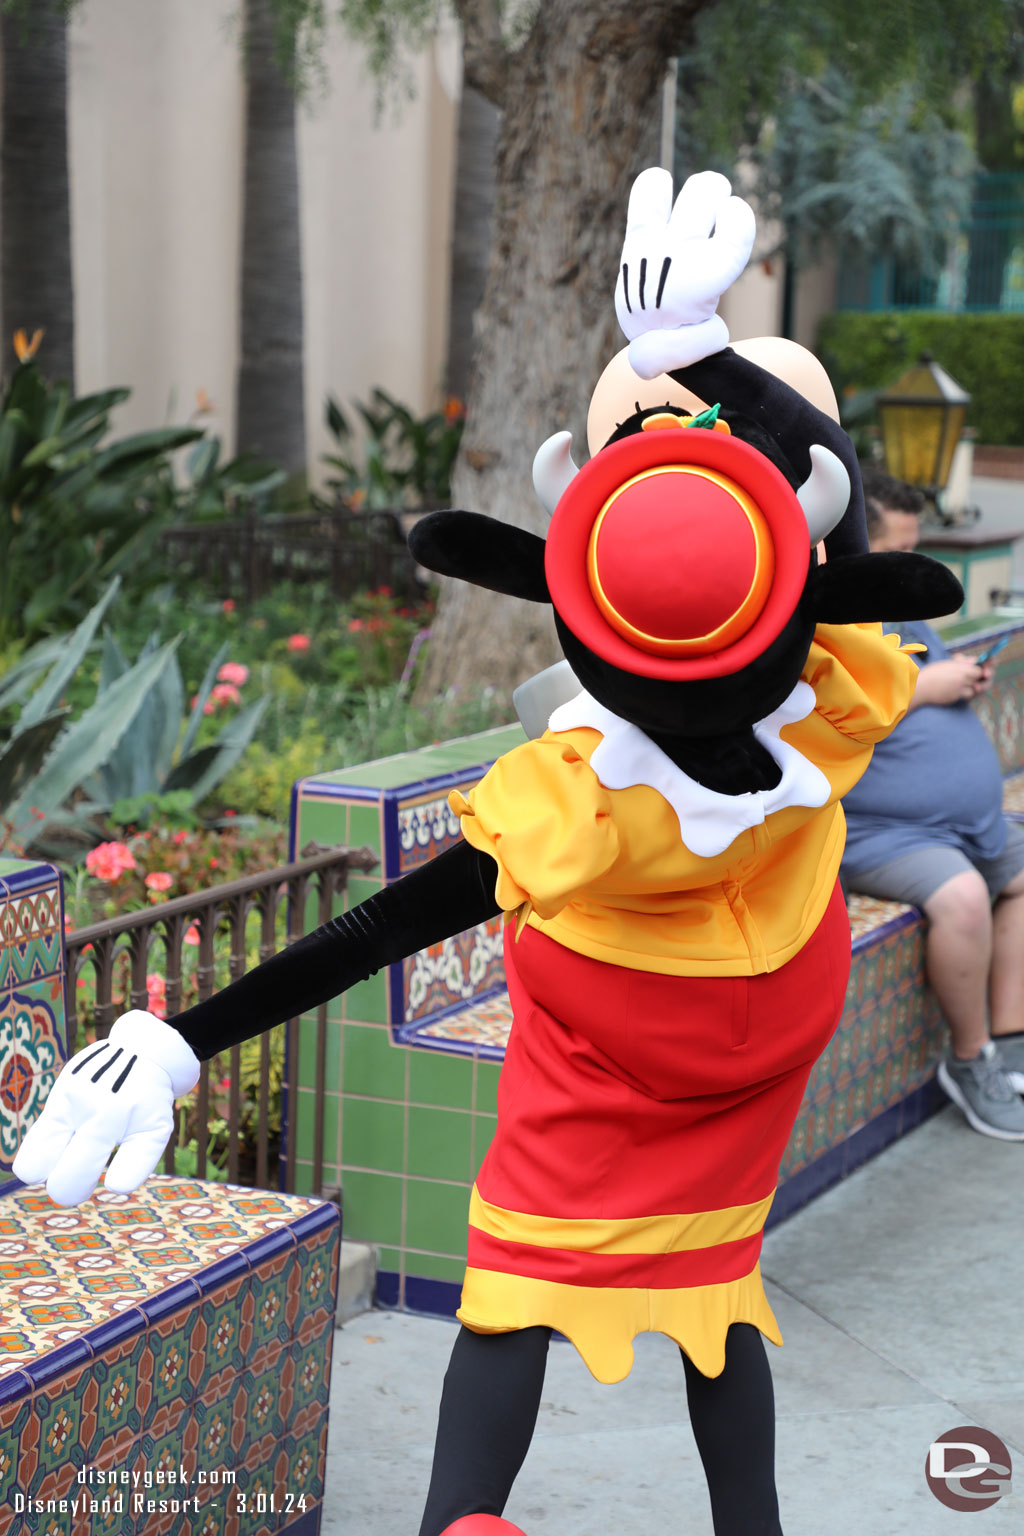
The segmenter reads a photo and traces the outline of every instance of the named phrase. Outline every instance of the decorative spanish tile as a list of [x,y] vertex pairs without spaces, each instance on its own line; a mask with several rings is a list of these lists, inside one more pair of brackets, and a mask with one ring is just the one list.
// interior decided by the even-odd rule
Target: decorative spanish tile
[[38,980],[0,993],[0,1173],[9,1171],[24,1131],[37,1117],[65,1055],[64,1045],[63,980],[57,977]]
[[503,992],[419,1028],[415,1034],[432,1039],[445,1040],[473,1045],[484,1045],[503,1053],[512,1027],[512,1011],[507,992]]
[[[68,1211],[53,1204],[43,1190],[17,1189],[0,1202],[0,1376],[50,1352],[55,1345],[89,1335],[91,1330],[141,1306],[152,1313],[175,1285],[187,1282],[182,1299],[198,1296],[195,1279],[206,1267],[234,1255],[258,1254],[260,1245],[280,1235],[284,1269],[296,1251],[287,1226],[326,1207],[323,1201],[154,1175],[136,1195],[118,1195],[101,1189],[88,1201]],[[279,1321],[287,1338],[291,1324],[284,1317],[288,1279],[283,1280]],[[199,1395],[203,1382],[193,1361],[188,1369],[193,1395]],[[197,1311],[206,1332],[210,1318]],[[244,1322],[244,1295],[239,1303]]]
[[504,986],[503,941],[503,919],[499,916],[405,959],[402,963],[403,998],[403,1021],[408,1024],[471,1002],[475,999]]
[[[403,874],[424,864],[459,841],[461,835],[459,819],[449,808],[446,792],[400,802],[398,808],[399,871]],[[476,779],[467,780],[466,789],[472,786]]]

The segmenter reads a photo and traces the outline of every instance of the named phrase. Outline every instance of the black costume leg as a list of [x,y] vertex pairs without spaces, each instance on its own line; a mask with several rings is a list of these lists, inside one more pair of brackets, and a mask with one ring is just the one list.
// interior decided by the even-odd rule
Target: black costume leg
[[503,1334],[477,1334],[463,1327],[458,1335],[444,1381],[431,1481],[419,1536],[439,1536],[453,1521],[472,1513],[501,1514],[531,1442],[543,1388],[550,1329],[538,1326]]
[[705,1378],[683,1354],[691,1424],[706,1475],[711,1501],[715,1536],[782,1536],[774,1475],[775,1424],[774,1397],[770,1370],[761,1333],[749,1323],[732,1324],[726,1338],[726,1365],[720,1377]]

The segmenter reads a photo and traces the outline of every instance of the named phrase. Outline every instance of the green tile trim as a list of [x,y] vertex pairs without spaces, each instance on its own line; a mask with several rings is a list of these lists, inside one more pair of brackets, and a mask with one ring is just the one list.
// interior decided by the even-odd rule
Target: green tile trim
[[[297,1083],[299,1087],[315,1090],[319,1023],[315,1015],[304,1015],[299,1022],[299,1045]],[[327,1091],[338,1089],[341,1084],[341,1025],[328,1017],[325,1023],[325,1063],[324,1081]]]
[[468,1186],[436,1182],[411,1177],[407,1181],[407,1204],[403,1246],[459,1257],[465,1262],[470,1191]]
[[304,781],[304,793],[314,793],[316,784],[392,789],[490,761],[525,741],[524,732],[518,722],[411,752],[368,762],[348,768],[326,772]]
[[411,1176],[468,1183],[471,1176],[472,1132],[472,1115],[461,1111],[411,1106],[408,1110],[408,1150],[406,1167]]
[[342,1162],[344,1167],[396,1173],[404,1172],[405,1165],[405,1106],[373,1100],[345,1098],[342,1122]]
[[[296,1122],[296,1157],[312,1163],[314,1159],[314,1139],[316,1095],[312,1090],[299,1088],[297,1095]],[[326,1092],[324,1097],[323,1140],[324,1151],[333,1153],[338,1145],[340,1096],[336,1093]]]
[[343,1230],[346,1238],[374,1244],[400,1245],[402,1240],[402,1222],[404,1199],[404,1181],[400,1176],[344,1169],[342,1175]]
[[341,1083],[344,1093],[393,1100],[405,1101],[406,1083],[410,1052],[408,1047],[393,1046],[387,1026],[376,1024],[365,1025],[349,1022],[344,1025],[342,1074]]
[[497,1112],[497,1091],[501,1068],[499,1063],[476,1059],[474,1063],[474,1090],[473,1107],[475,1111],[493,1114]]
[[476,1114],[472,1116],[473,1130],[471,1148],[471,1165],[472,1175],[475,1179],[494,1136],[497,1124],[497,1117],[493,1115]]
[[466,1109],[471,1109],[473,1101],[473,1074],[474,1062],[470,1058],[421,1049],[410,1049],[409,1054],[409,1084],[408,1099],[410,1103]]

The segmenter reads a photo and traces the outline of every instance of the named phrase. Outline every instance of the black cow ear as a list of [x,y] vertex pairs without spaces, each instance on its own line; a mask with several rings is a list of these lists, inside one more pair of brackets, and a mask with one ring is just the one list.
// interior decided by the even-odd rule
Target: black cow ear
[[429,513],[416,523],[408,537],[409,548],[418,562],[438,574],[457,578],[486,589],[538,603],[551,603],[544,570],[545,540],[535,534],[484,515],[458,510]]
[[964,593],[960,582],[946,566],[927,556],[910,552],[882,552],[834,558],[810,571],[807,593],[815,623],[856,623],[936,618],[956,611],[963,603]]

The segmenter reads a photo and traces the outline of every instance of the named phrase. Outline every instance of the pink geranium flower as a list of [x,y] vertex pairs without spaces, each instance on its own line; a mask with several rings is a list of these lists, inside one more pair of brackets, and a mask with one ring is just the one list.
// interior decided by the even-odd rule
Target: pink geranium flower
[[310,637],[302,633],[295,633],[289,637],[286,646],[289,651],[299,652],[308,650],[311,645]]
[[248,680],[250,673],[248,667],[241,663],[227,662],[219,670],[217,675],[219,681],[238,686],[244,685]]
[[173,883],[173,877],[169,872],[155,871],[146,875],[144,882],[147,888],[154,892],[167,891]]
[[183,936],[183,941],[188,944],[193,945],[197,945],[201,942],[198,928],[196,924],[192,923],[185,932]]
[[222,602],[221,607],[222,613],[229,614],[235,611],[236,605],[235,600],[228,598]]
[[122,873],[136,867],[135,859],[126,844],[119,842],[106,842],[99,845],[88,853],[85,861],[87,870],[98,878],[111,883],[116,883]]
[[149,1012],[162,1019],[166,1018],[166,983],[164,978],[156,973],[149,973],[146,978],[147,990],[147,1007]]
[[241,695],[238,688],[232,682],[223,682],[215,685],[211,693],[211,701],[218,705],[230,703],[241,704]]

